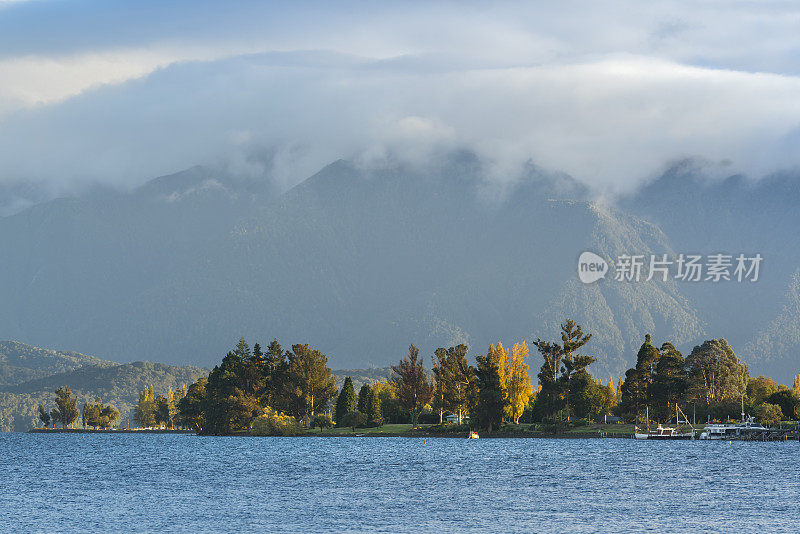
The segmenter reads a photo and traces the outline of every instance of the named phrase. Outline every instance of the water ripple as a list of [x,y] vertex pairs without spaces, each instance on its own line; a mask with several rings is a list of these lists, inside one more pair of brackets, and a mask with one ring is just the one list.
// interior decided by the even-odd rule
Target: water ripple
[[467,532],[605,532],[744,531],[793,532],[800,523],[800,443],[650,442],[617,439],[599,440],[499,439],[487,440],[385,438],[238,438],[177,435],[39,434],[4,434],[0,436],[0,524],[15,526],[18,531],[147,532],[157,531],[384,532]]

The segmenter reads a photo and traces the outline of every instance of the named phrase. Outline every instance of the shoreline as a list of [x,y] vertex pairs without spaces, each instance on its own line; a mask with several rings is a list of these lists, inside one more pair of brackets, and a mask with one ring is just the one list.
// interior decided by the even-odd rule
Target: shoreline
[[55,429],[33,428],[25,432],[28,433],[55,434],[61,433],[102,434],[196,434],[196,432],[191,430],[159,429],[75,429],[71,428],[61,429]]
[[[501,439],[505,438],[520,439],[634,439],[634,434],[624,433],[607,433],[603,434],[592,432],[554,433],[520,432],[506,433],[495,432],[480,434],[480,439]],[[306,433],[296,436],[283,436],[287,437],[332,438],[380,438],[387,437],[424,438],[468,439],[464,433],[406,432],[356,432],[343,433],[322,432]],[[241,431],[229,435],[239,437],[280,437],[278,436],[260,436],[254,435],[248,431]]]
[[[464,433],[409,432],[310,432],[295,436],[260,436],[254,435],[249,431],[242,431],[220,436],[203,436],[192,430],[150,429],[120,429],[116,430],[72,429],[31,429],[24,433],[43,434],[161,434],[193,435],[200,437],[229,437],[252,438],[266,437],[313,438],[408,438],[425,439],[432,438],[455,439],[468,439]],[[587,432],[549,433],[528,432],[521,431],[517,432],[497,432],[481,434],[479,439],[627,439],[635,439],[634,434],[622,432],[612,433]],[[784,439],[774,440],[735,440],[738,441],[800,441],[800,436],[788,436]]]
[[[518,433],[502,433],[480,434],[480,439],[500,439],[504,438],[521,439],[634,439],[633,434],[599,435],[595,433],[580,433],[548,434],[516,432]],[[354,434],[305,434],[304,437],[396,437],[423,438],[442,438],[467,439],[467,436],[454,433],[367,433],[362,434],[356,433]]]
[[[466,435],[461,433],[407,432],[313,432],[295,436],[283,436],[287,437],[338,438],[380,438],[385,437],[392,438],[396,437],[419,438],[433,438],[466,439]],[[497,439],[504,438],[529,439],[633,439],[635,435],[626,433],[609,433],[603,434],[592,432],[552,433],[519,432],[507,433],[494,432],[482,434],[479,439]],[[192,430],[150,429],[105,429],[43,429],[39,428],[26,431],[26,433],[47,434],[174,434],[203,436]],[[225,435],[220,437],[278,437],[276,436],[257,436],[248,431],[241,431]]]

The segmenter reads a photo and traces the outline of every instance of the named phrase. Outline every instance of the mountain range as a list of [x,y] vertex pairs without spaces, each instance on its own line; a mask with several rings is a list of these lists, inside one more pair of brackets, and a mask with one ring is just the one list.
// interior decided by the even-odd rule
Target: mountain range
[[[0,219],[0,337],[48,347],[69,347],[120,362],[147,359],[178,365],[213,366],[242,335],[250,342],[309,343],[329,355],[331,367],[384,367],[399,360],[415,342],[429,364],[434,348],[467,342],[473,355],[483,353],[490,343],[557,339],[559,322],[571,317],[595,335],[586,349],[599,359],[591,368],[596,376],[622,376],[648,332],[657,342],[670,341],[685,352],[710,337],[726,337],[755,373],[768,373],[783,381],[797,373],[800,320],[799,246],[791,237],[800,226],[798,177],[785,173],[752,182],[738,176],[716,181],[689,163],[679,164],[637,191],[606,204],[591,199],[589,190],[568,176],[544,171],[532,164],[502,181],[492,178],[486,164],[470,152],[452,152],[424,164],[392,163],[365,165],[340,159],[282,194],[266,176],[244,178],[203,166],[153,180],[130,192],[94,190],[78,196],[42,202]],[[585,286],[577,278],[577,258],[585,250],[612,261],[621,254],[761,254],[764,258],[758,282],[617,282],[610,277]],[[534,354],[530,363],[534,374],[540,363]]]
[[42,424],[38,420],[37,407],[40,403],[49,410],[54,407],[54,392],[59,387],[68,386],[78,399],[78,407],[99,397],[107,404],[114,405],[120,412],[120,425],[124,426],[132,423],[132,410],[136,403],[140,392],[147,386],[152,386],[157,394],[165,394],[169,388],[176,389],[182,384],[187,386],[202,376],[207,375],[208,370],[189,366],[173,366],[145,361],[119,364],[79,353],[47,350],[17,342],[3,341],[0,345],[0,361],[6,362],[0,368],[0,431],[23,431]]

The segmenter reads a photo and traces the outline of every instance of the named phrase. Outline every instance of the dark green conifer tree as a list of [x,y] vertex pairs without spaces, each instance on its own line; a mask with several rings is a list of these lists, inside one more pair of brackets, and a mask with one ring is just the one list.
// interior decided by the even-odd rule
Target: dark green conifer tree
[[369,410],[370,394],[372,390],[368,384],[364,384],[360,389],[358,395],[357,410],[366,415],[369,419]]
[[675,404],[683,399],[687,389],[687,374],[685,370],[685,361],[681,353],[670,342],[666,342],[662,345],[656,368],[656,372],[650,387],[651,392],[650,400],[660,420],[667,421],[676,414]]
[[190,385],[185,396],[178,403],[177,422],[179,426],[202,432],[203,427],[205,422],[204,411],[206,407],[206,393],[207,377],[202,377],[194,383]]
[[486,429],[490,432],[501,425],[506,410],[507,396],[504,394],[499,361],[490,353],[485,356],[477,356],[477,366],[476,370],[478,394],[477,403],[473,411],[476,417],[473,417],[479,428]]
[[580,326],[568,318],[565,323],[561,325],[561,343],[553,342],[547,342],[537,339],[534,344],[543,357],[544,361],[538,376],[541,389],[537,403],[541,404],[546,419],[555,421],[556,415],[563,407],[567,407],[567,418],[569,418],[569,404],[568,399],[572,375],[585,369],[589,365],[595,361],[594,357],[576,354],[577,350],[584,346],[591,338],[593,334],[584,334]]
[[[646,334],[645,340],[638,351],[636,366],[626,372],[625,380],[622,386],[622,409],[627,419],[632,420],[636,419],[644,420],[645,414],[652,403],[652,385],[656,375],[656,371],[660,354],[657,348],[652,345],[650,334]],[[650,414],[651,418],[656,414]]]
[[347,376],[337,399],[334,417],[337,424],[342,424],[344,416],[350,412],[358,410],[358,399],[355,392],[351,377]]
[[260,413],[262,408],[255,393],[251,388],[252,385],[244,370],[251,355],[246,342],[242,338],[235,350],[228,353],[223,359],[221,364],[213,369],[209,375],[206,387],[206,399],[204,413],[204,433],[223,435],[232,433],[234,431],[249,428],[250,421]]
[[289,408],[283,400],[283,384],[285,383],[288,370],[288,364],[286,355],[276,338],[269,345],[266,352],[263,356],[264,393],[262,403],[280,411],[288,411]]

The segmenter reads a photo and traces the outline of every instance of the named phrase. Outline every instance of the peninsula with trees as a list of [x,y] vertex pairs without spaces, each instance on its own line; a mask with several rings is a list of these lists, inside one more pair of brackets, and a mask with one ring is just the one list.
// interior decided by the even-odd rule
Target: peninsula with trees
[[[565,320],[554,340],[537,339],[533,344],[539,357],[535,383],[530,370],[533,358],[525,341],[512,344],[510,351],[502,342],[490,345],[484,354],[474,354],[475,365],[471,365],[468,346],[441,347],[433,352],[429,371],[418,348],[412,344],[385,379],[361,384],[358,392],[349,376],[338,389],[326,355],[304,343],[285,349],[274,339],[264,350],[258,343],[251,348],[243,338],[208,375],[192,383],[178,401],[170,423],[208,435],[252,434],[257,435],[340,435],[343,431],[387,434],[425,429],[426,435],[466,432],[473,428],[491,434],[522,432],[550,434],[588,427],[590,423],[613,421],[642,424],[665,422],[674,416],[676,403],[700,421],[737,419],[742,411],[771,426],[800,419],[800,375],[789,388],[763,376],[751,377],[747,368],[724,339],[710,339],[697,346],[686,357],[667,340],[657,347],[647,334],[630,369],[616,383],[611,376],[605,384],[591,374],[591,335],[572,320]],[[136,412],[152,400],[152,393],[144,393]]]

